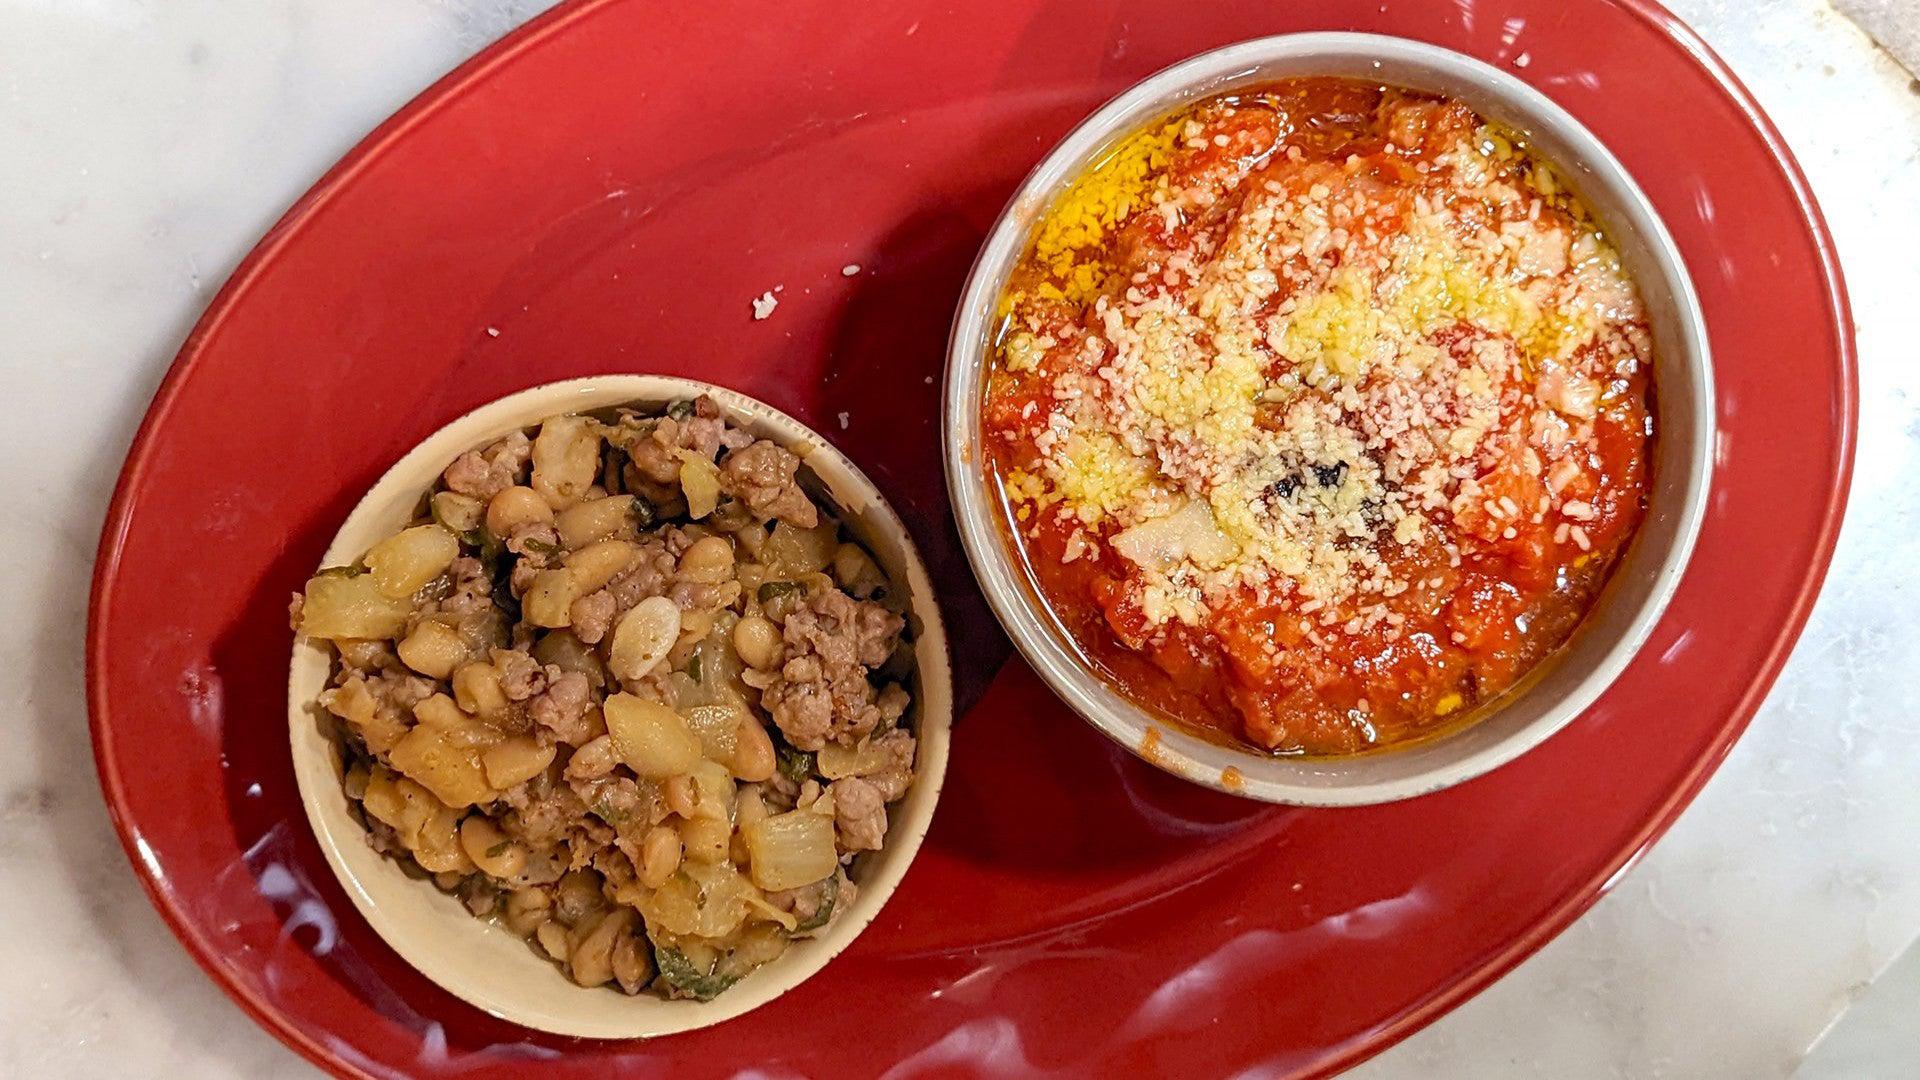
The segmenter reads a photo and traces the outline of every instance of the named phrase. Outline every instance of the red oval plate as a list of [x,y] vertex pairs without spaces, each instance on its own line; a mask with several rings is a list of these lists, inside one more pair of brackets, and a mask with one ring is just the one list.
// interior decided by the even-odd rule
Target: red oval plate
[[[1670,822],[1729,748],[1785,659],[1826,566],[1850,472],[1855,388],[1850,322],[1830,243],[1800,173],[1753,101],[1697,39],[1651,3],[1513,0],[1500,6],[1393,2],[1206,5],[1167,0],[1018,0],[984,18],[938,3],[852,8],[827,0],[677,6],[608,0],[562,6],[464,66],[380,128],[300,202],[247,259],[187,342],[138,435],[108,519],[90,613],[89,686],[98,769],[118,828],[155,904],[198,960],[261,1023],[313,1061],[345,1076],[594,1076],[673,1065],[674,1075],[1004,1074],[1313,1074],[1374,1054],[1480,988],[1563,928]],[[1703,295],[1719,378],[1721,444],[1711,512],[1689,575],[1646,650],[1590,714],[1517,763],[1451,791],[1391,806],[1325,812],[1260,806],[1188,787],[1131,760],[1064,710],[1009,653],[973,588],[947,519],[934,420],[945,327],[975,247],[1014,184],[1055,139],[1103,99],[1164,64],[1236,39],[1304,28],[1397,32],[1510,65],[1595,130],[1645,186],[1676,235]],[[644,1043],[583,1043],[525,1032],[459,1003],[408,968],[359,920],[328,872],[299,812],[280,715],[288,650],[285,604],[358,494],[404,449],[463,410],[531,383],[607,371],[654,371],[719,380],[813,422],[865,467],[901,509],[942,581],[966,703],[943,807],[927,849],[877,924],[821,976],[774,1004],[715,1029]],[[778,285],[779,309],[755,322],[749,299]]]

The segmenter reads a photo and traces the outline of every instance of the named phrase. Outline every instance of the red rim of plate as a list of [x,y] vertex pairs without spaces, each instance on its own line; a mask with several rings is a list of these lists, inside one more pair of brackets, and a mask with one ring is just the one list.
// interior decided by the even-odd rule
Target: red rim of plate
[[[106,516],[91,583],[86,654],[89,725],[97,769],[114,829],[151,903],[202,969],[256,1022],[306,1059],[335,1075],[373,1080],[375,1075],[352,1066],[298,1030],[221,965],[214,951],[161,887],[124,814],[124,782],[104,751],[110,712],[99,653],[111,612],[107,578],[124,545],[130,500],[148,464],[153,435],[192,373],[202,345],[240,301],[263,266],[297,236],[313,212],[416,124],[533,46],[617,0],[570,0],[532,19],[437,80],[369,133],[292,205],[238,265],[181,346],[133,439]],[[1731,750],[1771,688],[1807,621],[1830,564],[1850,488],[1858,417],[1857,355],[1851,310],[1832,237],[1804,174],[1782,137],[1742,82],[1689,26],[1650,0],[1611,0],[1679,45],[1739,109],[1787,177],[1818,252],[1828,305],[1835,317],[1843,410],[1837,418],[1838,468],[1815,543],[1816,554],[1770,651],[1716,740],[1630,841],[1613,852],[1594,875],[1566,892],[1549,913],[1458,980],[1403,1013],[1321,1069],[1317,1075],[1333,1075],[1381,1052],[1457,1007],[1540,949],[1591,907],[1669,829]]]

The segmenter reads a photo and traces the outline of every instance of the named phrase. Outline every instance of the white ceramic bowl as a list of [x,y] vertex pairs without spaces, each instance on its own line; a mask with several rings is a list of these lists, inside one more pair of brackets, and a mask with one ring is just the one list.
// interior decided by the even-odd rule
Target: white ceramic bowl
[[[1487,772],[1540,743],[1591,706],[1646,640],[1681,577],[1705,510],[1714,444],[1711,370],[1702,315],[1684,263],[1651,204],[1622,166],[1594,136],[1551,100],[1506,72],[1441,47],[1393,37],[1350,33],[1302,33],[1248,41],[1205,53],[1160,72],[1119,95],[1072,131],[1031,174],[992,229],[965,288],[951,335],[945,385],[945,465],[960,534],[989,602],[1021,651],[1066,702],[1104,733],[1165,771],[1231,793],[1279,803],[1332,806],[1385,802],[1432,792]],[[1474,723],[1445,737],[1407,747],[1347,757],[1269,757],[1199,738],[1129,702],[1090,668],[1022,571],[980,456],[982,387],[995,305],[1034,225],[1060,190],[1117,141],[1186,104],[1224,91],[1300,76],[1343,76],[1448,95],[1524,134],[1535,150],[1551,161],[1608,229],[1643,297],[1655,338],[1656,431],[1650,511],[1612,580],[1570,642]]]
[[626,375],[586,378],[532,388],[483,406],[437,431],[392,467],[353,510],[326,554],[322,566],[347,564],[408,521],[441,471],[459,454],[553,415],[624,405],[655,406],[705,393],[711,395],[731,422],[793,451],[803,459],[802,481],[838,510],[842,521],[871,550],[892,581],[907,588],[917,667],[911,720],[919,740],[916,778],[906,797],[892,807],[885,849],[864,855],[852,871],[860,890],[852,906],[816,938],[801,941],[709,1002],[673,1001],[578,986],[513,932],[472,917],[460,902],[373,850],[342,793],[342,754],[315,702],[330,677],[330,651],[296,640],[289,684],[289,725],[295,771],[306,812],[326,857],[353,902],[381,937],[415,968],[450,992],[500,1018],[540,1030],[581,1037],[629,1039],[683,1032],[729,1019],[766,1003],[818,972],[872,922],[905,873],[927,832],[943,782],[952,714],[951,680],[946,638],[929,577],[902,523],[874,486],[851,462],[801,423],[761,402],[709,384],[664,377]]

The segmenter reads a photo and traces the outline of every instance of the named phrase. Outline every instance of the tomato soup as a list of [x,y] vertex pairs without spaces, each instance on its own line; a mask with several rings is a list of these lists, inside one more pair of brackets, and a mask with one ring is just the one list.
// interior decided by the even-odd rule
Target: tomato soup
[[1340,79],[1295,79],[1203,101],[1122,140],[1073,183],[1038,223],[1004,293],[984,397],[986,450],[1013,537],[1037,589],[1089,659],[1130,699],[1182,723],[1274,753],[1343,754],[1406,741],[1473,717],[1565,641],[1585,615],[1641,520],[1648,495],[1652,340],[1635,290],[1598,223],[1526,144],[1456,101]]

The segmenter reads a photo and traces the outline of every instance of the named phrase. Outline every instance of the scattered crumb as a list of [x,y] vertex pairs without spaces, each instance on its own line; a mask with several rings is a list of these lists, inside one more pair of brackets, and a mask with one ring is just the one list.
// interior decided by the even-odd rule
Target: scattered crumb
[[1530,53],[1526,52],[1522,52],[1513,59],[1512,63],[1517,68],[1523,68],[1528,66],[1531,61]]
[[500,334],[500,331],[495,327],[490,326],[485,329],[488,336],[497,338]]
[[923,383],[927,385],[932,385],[934,381],[933,377],[931,375],[923,377]]
[[860,265],[851,263],[842,267],[841,272],[844,277],[852,277],[860,273],[861,269]]
[[850,420],[850,413],[843,411],[837,414],[837,418],[840,429],[844,431],[849,428]]
[[758,320],[767,319],[773,313],[778,303],[773,291],[769,290],[752,300],[753,319]]
[[920,22],[916,21],[906,30],[906,36],[911,36],[916,33],[920,26]]

